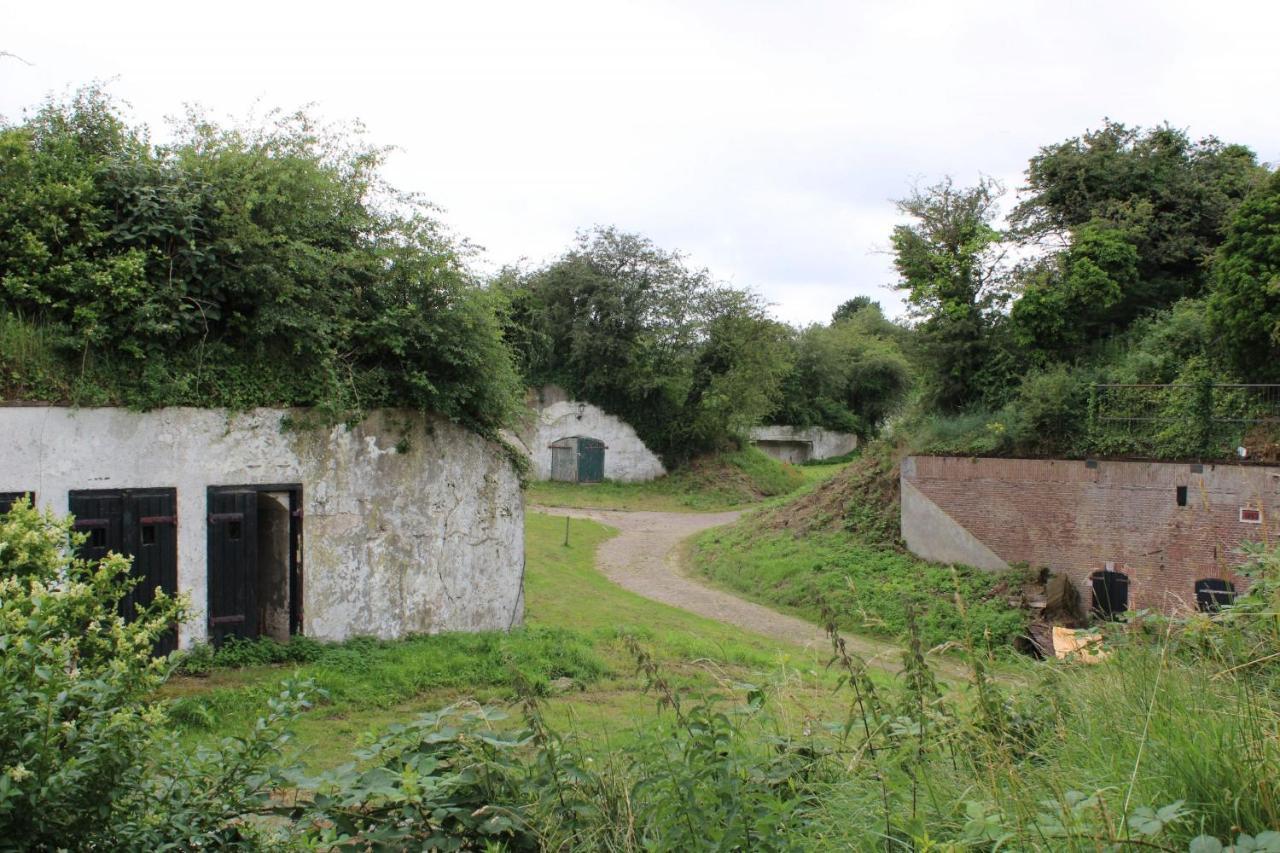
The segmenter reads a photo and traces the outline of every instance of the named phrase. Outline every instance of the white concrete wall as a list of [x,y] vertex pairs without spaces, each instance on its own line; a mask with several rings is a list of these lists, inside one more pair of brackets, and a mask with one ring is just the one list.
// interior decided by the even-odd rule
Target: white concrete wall
[[[832,431],[817,427],[799,428],[783,425],[766,425],[753,428],[750,435],[752,441],[758,445],[761,450],[785,461],[807,461],[791,458],[794,454],[786,445],[807,444],[811,448],[807,459],[820,460],[844,455],[856,449],[858,445],[857,435]],[[781,453],[772,453],[769,443],[777,442]]]
[[506,629],[523,621],[523,498],[514,466],[498,446],[445,420],[410,412],[375,412],[350,431],[343,427],[281,431],[286,410],[263,409],[237,414],[205,409],[171,408],[142,413],[112,408],[90,409],[0,406],[0,491],[35,490],[39,504],[66,513],[69,489],[176,487],[178,520],[178,589],[191,599],[195,613],[179,632],[182,646],[205,637],[207,488],[211,486],[301,483],[303,490],[303,572],[304,634],[337,641],[357,634],[387,638],[440,631]]
[[529,455],[535,479],[550,480],[552,452],[548,445],[562,438],[572,436],[584,436],[602,440],[606,444],[604,471],[605,479],[627,482],[650,481],[667,473],[661,461],[641,440],[630,425],[597,407],[572,400],[558,386],[548,386],[530,392],[528,399],[530,411],[518,434],[519,445]]

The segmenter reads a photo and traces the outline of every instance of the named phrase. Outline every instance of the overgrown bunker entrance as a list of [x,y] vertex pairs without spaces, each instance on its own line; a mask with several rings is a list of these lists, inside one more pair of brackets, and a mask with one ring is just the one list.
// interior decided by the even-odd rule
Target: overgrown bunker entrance
[[218,644],[233,636],[245,639],[268,637],[282,642],[302,631],[302,487],[298,484],[212,487],[208,490],[208,613],[210,642]]

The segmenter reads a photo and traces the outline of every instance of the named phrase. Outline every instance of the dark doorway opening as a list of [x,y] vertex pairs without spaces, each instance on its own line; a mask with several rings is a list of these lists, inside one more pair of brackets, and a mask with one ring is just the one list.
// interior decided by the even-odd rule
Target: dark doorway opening
[[1129,577],[1123,573],[1114,571],[1096,571],[1090,577],[1092,592],[1092,612],[1103,619],[1115,619],[1128,610],[1128,599]]
[[[99,560],[111,553],[132,557],[131,576],[139,580],[119,603],[119,610],[126,619],[135,618],[139,609],[153,603],[157,587],[170,596],[177,594],[177,550],[176,489],[91,490],[70,491],[68,499],[69,510],[75,518],[74,528],[88,536],[77,552],[82,559]],[[161,656],[176,649],[177,634],[175,625],[157,641],[156,653]]]
[[1233,603],[1236,595],[1234,585],[1231,581],[1220,578],[1208,578],[1195,581],[1194,588],[1198,610],[1202,612],[1218,612],[1223,607]]
[[210,641],[216,645],[233,636],[245,639],[268,637],[283,642],[303,629],[302,590],[302,487],[296,483],[283,485],[211,487],[208,493],[208,608]]
[[32,492],[20,492],[0,492],[0,514],[4,514],[9,512],[15,502],[21,498],[26,497],[34,507],[35,501],[35,494]]

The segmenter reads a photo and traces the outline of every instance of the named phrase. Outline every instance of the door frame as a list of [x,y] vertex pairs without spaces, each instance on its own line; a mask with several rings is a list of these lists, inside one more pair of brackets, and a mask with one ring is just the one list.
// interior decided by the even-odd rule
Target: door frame
[[[206,526],[212,510],[213,495],[230,492],[289,493],[289,536],[290,540],[289,557],[289,584],[290,636],[304,634],[304,618],[303,599],[304,577],[303,555],[304,535],[303,485],[297,482],[287,483],[227,485],[208,486],[206,492]],[[209,569],[209,554],[206,550],[205,562],[206,572],[206,596],[212,575]]]

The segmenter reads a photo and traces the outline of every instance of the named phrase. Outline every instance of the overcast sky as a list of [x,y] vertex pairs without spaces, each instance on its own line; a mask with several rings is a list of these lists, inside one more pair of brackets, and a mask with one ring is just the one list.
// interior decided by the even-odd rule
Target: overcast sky
[[157,127],[189,101],[220,115],[245,116],[253,106],[293,108],[311,102],[326,119],[362,119],[373,141],[398,146],[387,170],[392,183],[439,203],[452,230],[483,246],[486,265],[554,258],[583,226],[611,224],[647,235],[664,247],[680,249],[727,281],[762,292],[780,318],[796,323],[825,320],[840,302],[863,293],[900,312],[886,240],[896,218],[892,200],[948,173],[964,184],[985,172],[1016,188],[1035,149],[1097,126],[1104,116],[1142,126],[1162,122],[1251,146],[1265,162],[1280,162],[1280,2],[1065,1],[724,2],[377,2],[98,2],[5,4],[0,46],[32,64],[0,59],[0,113],[12,120],[44,97],[98,79],[131,105],[134,117]]

